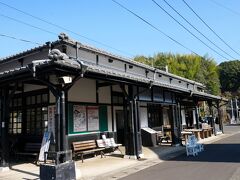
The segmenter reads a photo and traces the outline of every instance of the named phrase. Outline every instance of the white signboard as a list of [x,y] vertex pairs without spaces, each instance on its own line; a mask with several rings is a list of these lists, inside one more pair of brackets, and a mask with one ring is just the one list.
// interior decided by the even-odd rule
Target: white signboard
[[89,106],[87,107],[88,123],[88,131],[100,130],[99,129],[99,110],[97,106]]
[[148,133],[155,134],[156,132],[156,131],[150,128],[146,127],[143,127],[145,128],[141,128],[144,130],[148,132]]
[[39,156],[39,161],[44,161],[44,153],[47,152],[48,152],[50,143],[51,132],[44,132],[44,133],[43,137],[40,151]]
[[86,106],[74,105],[73,108],[73,130],[74,132],[87,131],[86,116]]
[[55,136],[55,120],[56,106],[54,105],[50,106],[48,106],[48,132],[51,132],[54,138]]

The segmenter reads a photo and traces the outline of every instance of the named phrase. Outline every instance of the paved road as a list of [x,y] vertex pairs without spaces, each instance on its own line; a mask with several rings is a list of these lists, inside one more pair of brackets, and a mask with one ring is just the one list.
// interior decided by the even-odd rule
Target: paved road
[[[159,164],[146,169],[137,173],[121,179],[124,180],[176,180],[225,180],[240,180],[240,133],[239,133],[232,136],[218,141],[214,143],[205,146],[205,151],[201,153],[196,157],[187,157],[185,154],[168,161]],[[239,126],[235,130],[240,130]],[[229,129],[229,134],[231,131]]]

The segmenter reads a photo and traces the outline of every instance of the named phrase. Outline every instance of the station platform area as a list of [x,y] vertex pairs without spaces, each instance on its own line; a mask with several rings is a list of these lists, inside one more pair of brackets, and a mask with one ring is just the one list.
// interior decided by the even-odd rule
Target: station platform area
[[[125,158],[118,150],[113,153],[106,154],[106,157],[101,158],[101,156],[90,158],[86,158],[83,164],[81,160],[76,161],[76,169],[77,179],[81,179],[85,180],[90,179],[117,179],[128,175],[172,158],[181,154],[185,153],[185,146],[176,146],[160,145],[156,147],[143,147],[143,151],[144,157],[139,160]],[[0,173],[0,180],[13,180],[22,179],[35,180],[39,179],[39,167],[32,162],[25,162],[23,163],[20,162],[16,163],[12,163],[9,170],[3,170]],[[220,135],[210,137],[205,139],[201,139],[201,143],[206,144],[214,142],[222,138],[230,136],[232,134],[218,134]],[[125,147],[120,147],[123,154],[124,154]]]

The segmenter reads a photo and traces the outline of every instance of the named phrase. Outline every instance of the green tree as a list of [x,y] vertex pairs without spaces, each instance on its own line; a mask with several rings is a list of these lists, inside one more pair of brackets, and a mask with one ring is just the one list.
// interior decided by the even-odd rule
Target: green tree
[[218,67],[216,63],[213,59],[206,57],[202,58],[201,73],[203,73],[202,77],[203,75],[204,79],[202,81],[200,80],[201,83],[205,84],[207,88],[212,94],[219,95],[220,93],[220,87],[219,72]]
[[151,57],[137,56],[135,59],[136,61],[141,62],[148,65],[154,66],[155,68],[164,69],[164,68],[167,64],[169,68],[169,72],[198,82],[202,83],[206,85],[208,91],[209,91],[213,94],[218,95],[220,92],[220,84],[218,72],[218,68],[216,63],[213,59],[206,57],[208,56],[201,57],[193,54],[185,55],[166,53],[159,53]]
[[134,58],[134,62],[135,61],[151,66],[151,62],[150,62],[149,58],[148,58],[144,56],[137,56]]
[[235,61],[230,61],[224,62],[220,64],[219,65],[219,73],[221,85],[221,89],[223,93],[224,92],[228,91],[232,93],[233,94],[240,94],[240,61],[238,60],[233,60]]

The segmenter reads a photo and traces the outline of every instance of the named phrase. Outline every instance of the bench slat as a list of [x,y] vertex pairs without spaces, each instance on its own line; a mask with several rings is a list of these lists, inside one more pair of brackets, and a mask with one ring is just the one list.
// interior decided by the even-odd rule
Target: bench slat
[[74,148],[74,151],[78,151],[82,150],[83,151],[84,150],[95,149],[95,146],[91,146],[87,147],[82,147]]
[[77,157],[77,155],[81,155],[82,163],[83,161],[83,155],[86,154],[90,154],[94,153],[96,155],[95,153],[98,152],[102,153],[101,154],[101,158],[103,154],[103,150],[106,148],[98,148],[95,140],[89,140],[87,141],[82,141],[76,142],[72,142],[73,153],[75,154],[75,157]]

